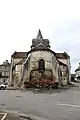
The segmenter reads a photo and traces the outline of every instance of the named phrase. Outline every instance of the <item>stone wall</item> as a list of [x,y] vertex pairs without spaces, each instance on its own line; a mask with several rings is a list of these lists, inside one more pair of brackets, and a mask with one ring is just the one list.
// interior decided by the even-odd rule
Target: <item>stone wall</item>
[[22,65],[16,65],[15,70],[15,80],[17,85],[15,86],[19,86],[20,82],[21,84],[21,79],[22,69]]
[[30,53],[28,58],[26,62],[27,62],[27,66],[25,68],[24,73],[24,77],[25,81],[30,80],[31,75],[32,76],[36,76],[33,78],[37,79],[41,79],[42,78],[42,74],[38,71],[39,66],[39,62],[42,58],[45,62],[45,71],[43,76],[45,76],[45,79],[48,79],[48,76],[50,78],[51,77],[52,78],[53,76],[53,80],[54,78],[56,82],[59,82],[59,76],[58,72],[59,68],[59,64],[56,59],[54,55],[55,54],[53,54],[49,51],[38,51]]
[[[16,77],[15,73],[16,74],[14,69],[13,71],[13,68],[15,65],[16,64],[24,58],[11,58],[11,62],[10,75],[10,80],[9,85],[10,85],[15,83],[12,82],[16,80],[15,75]],[[14,71],[14,75],[13,73]]]
[[58,59],[58,60],[67,65],[68,69],[68,81],[70,84],[71,80],[71,67],[70,62],[70,58],[68,59]]
[[62,85],[67,85],[68,80],[69,76],[68,78],[69,74],[68,76],[68,70],[67,66],[63,65],[60,65],[60,67],[62,74],[62,79],[61,77],[62,80],[61,81]]

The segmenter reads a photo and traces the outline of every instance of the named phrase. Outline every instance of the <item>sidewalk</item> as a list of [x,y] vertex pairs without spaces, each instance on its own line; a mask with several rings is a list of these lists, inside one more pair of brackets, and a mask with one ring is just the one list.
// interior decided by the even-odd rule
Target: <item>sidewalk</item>
[[46,120],[46,119],[36,116],[23,113],[21,113],[17,111],[11,111],[5,110],[1,111],[0,109],[1,116],[0,114],[0,120]]
[[0,120],[22,120],[19,116],[15,116],[6,112],[4,112],[0,110]]
[[6,118],[3,120],[22,120],[20,117],[11,115],[8,114]]

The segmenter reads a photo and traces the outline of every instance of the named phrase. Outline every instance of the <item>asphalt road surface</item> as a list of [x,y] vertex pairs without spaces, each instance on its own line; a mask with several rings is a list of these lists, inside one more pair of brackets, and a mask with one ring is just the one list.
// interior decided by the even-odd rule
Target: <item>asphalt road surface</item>
[[35,92],[30,91],[26,91],[12,90],[1,90],[0,93],[0,110],[6,110],[8,112],[12,112],[16,114],[18,112],[19,112],[36,116],[44,118],[48,120],[80,120],[80,88],[76,87],[77,88],[73,88],[61,90],[42,91],[33,91]]

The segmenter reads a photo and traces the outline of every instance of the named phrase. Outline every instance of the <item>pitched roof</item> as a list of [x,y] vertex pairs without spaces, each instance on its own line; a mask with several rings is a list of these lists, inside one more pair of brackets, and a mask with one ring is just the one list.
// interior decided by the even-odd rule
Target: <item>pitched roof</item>
[[75,72],[80,70],[80,65],[75,71]]
[[15,51],[11,56],[11,57],[16,58],[25,58],[27,56],[27,52],[17,52]]
[[80,70],[80,64],[79,62],[79,66],[75,71],[75,72]]
[[67,66],[66,64],[58,60],[57,60],[61,66],[62,65]]
[[43,39],[41,32],[41,30],[39,29],[36,39]]
[[0,66],[7,66],[5,67],[12,65],[10,63],[8,64],[0,64]]
[[35,50],[40,49],[50,49],[43,44],[44,43],[40,43],[34,48],[32,48],[32,50],[35,49]]
[[32,52],[37,51],[50,51],[53,55],[54,53],[54,57],[56,53],[50,49],[49,48],[45,49],[47,48],[41,45],[39,46],[34,48],[27,52],[27,55]]
[[5,60],[2,65],[1,63],[0,66],[10,66],[12,64],[7,61],[9,60]]
[[45,45],[45,46],[50,48],[49,41],[48,39],[44,39],[42,36],[40,29],[36,38],[32,40],[32,43],[31,48],[35,47],[39,44],[41,43]]
[[61,59],[67,59],[71,57],[65,52],[63,53],[56,53],[56,58]]

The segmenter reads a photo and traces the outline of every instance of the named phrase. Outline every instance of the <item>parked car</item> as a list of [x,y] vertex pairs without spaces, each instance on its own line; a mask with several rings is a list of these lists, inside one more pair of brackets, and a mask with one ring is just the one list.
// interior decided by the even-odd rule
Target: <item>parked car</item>
[[7,85],[1,84],[0,85],[0,89],[3,90],[7,88]]

